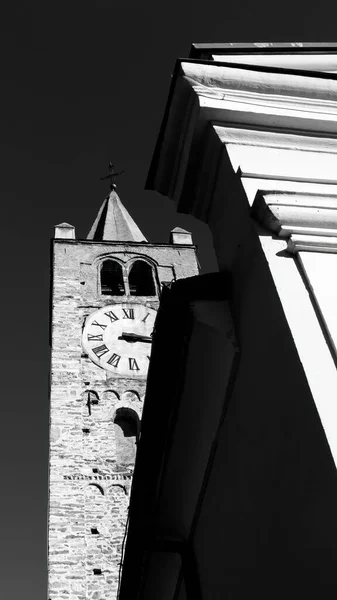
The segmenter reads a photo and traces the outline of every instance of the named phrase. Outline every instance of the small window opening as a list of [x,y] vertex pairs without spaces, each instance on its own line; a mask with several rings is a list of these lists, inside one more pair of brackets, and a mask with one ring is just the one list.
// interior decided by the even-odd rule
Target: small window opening
[[83,433],[88,434],[90,433],[90,429],[88,428],[84,428],[82,429]]
[[104,295],[124,295],[125,291],[123,277],[123,273],[121,265],[117,262],[112,260],[105,260],[101,268],[101,293]]
[[149,264],[141,260],[139,260],[134,262],[130,270],[129,277],[129,281],[130,295],[145,296],[156,296],[156,291],[153,274],[153,269]]
[[98,529],[96,528],[91,528],[91,534],[96,535],[100,534],[99,533]]
[[94,575],[100,575],[102,574],[102,570],[100,569],[95,568],[94,570],[93,568],[93,571]]
[[92,469],[93,473],[98,473],[98,468],[94,468]]

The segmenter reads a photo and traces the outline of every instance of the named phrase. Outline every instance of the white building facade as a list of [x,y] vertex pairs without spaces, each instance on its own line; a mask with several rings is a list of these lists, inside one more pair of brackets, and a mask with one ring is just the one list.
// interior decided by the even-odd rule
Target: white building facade
[[[337,50],[334,45],[286,44],[220,45],[195,45],[193,52],[200,57],[206,56],[212,60],[182,60],[177,67],[172,96],[166,115],[165,129],[159,142],[148,184],[178,202],[178,210],[190,213],[208,223],[213,235],[214,244],[220,269],[231,269],[246,236],[247,219],[243,219],[240,210],[250,212],[249,225],[255,229],[267,261],[335,461],[337,461],[337,318],[336,314],[337,281],[334,275],[337,263]],[[242,209],[236,199],[238,195],[242,200]]]
[[[337,44],[234,44],[194,45],[189,59],[178,60],[146,187],[174,199],[178,209],[209,224],[219,267],[218,283],[203,279],[208,296],[193,287],[181,293],[188,299],[192,331],[183,338],[188,347],[180,375],[183,379],[175,398],[176,412],[166,420],[170,424],[155,485],[145,503],[141,483],[152,441],[151,422],[159,386],[154,369],[149,375],[141,437],[131,499],[130,521],[123,573],[121,600],[133,597],[146,600],[211,600],[258,598],[336,598],[337,589],[337,361],[336,284],[337,249]],[[151,364],[159,364],[160,350],[164,352],[165,326],[160,334],[158,325],[157,353],[152,354]],[[164,310],[173,321],[177,285]],[[193,330],[203,331],[203,346],[199,350]],[[152,509],[145,508],[152,496]],[[197,315],[199,303],[204,316]]]

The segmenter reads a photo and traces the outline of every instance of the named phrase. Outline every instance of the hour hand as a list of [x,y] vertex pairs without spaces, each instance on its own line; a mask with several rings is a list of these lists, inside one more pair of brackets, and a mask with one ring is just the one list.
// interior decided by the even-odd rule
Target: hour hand
[[122,335],[117,338],[131,343],[139,341],[142,342],[148,343],[152,343],[152,338],[151,336],[147,336],[135,333],[122,332]]

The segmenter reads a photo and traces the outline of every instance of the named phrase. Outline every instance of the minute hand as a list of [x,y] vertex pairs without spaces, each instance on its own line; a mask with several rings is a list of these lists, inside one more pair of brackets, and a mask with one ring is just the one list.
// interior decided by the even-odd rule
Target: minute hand
[[122,335],[117,339],[121,339],[130,342],[136,342],[138,341],[148,343],[152,343],[152,338],[151,336],[147,336],[135,333],[122,332]]

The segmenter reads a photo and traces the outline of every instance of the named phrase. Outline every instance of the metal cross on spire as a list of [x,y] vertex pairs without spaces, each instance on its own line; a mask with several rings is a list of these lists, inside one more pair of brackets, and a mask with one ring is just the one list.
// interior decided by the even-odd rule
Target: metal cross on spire
[[117,187],[115,181],[115,177],[116,177],[123,174],[124,170],[117,172],[116,173],[115,168],[111,161],[109,163],[109,175],[101,177],[100,180],[110,179],[110,189],[111,191]]

